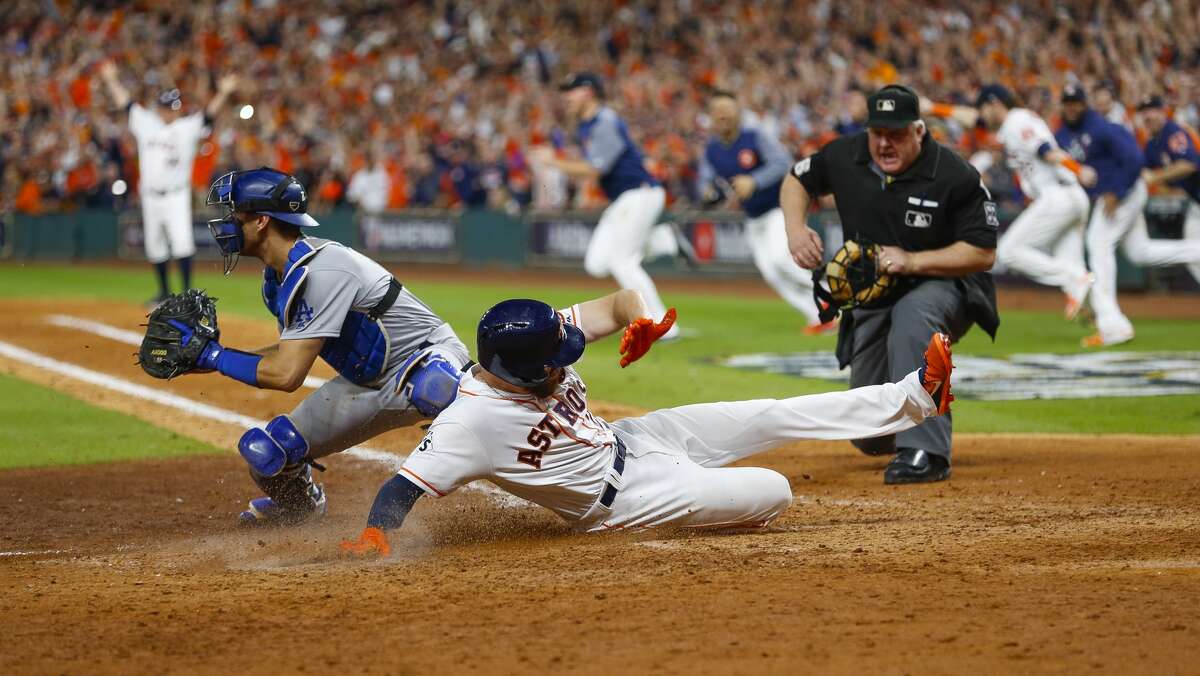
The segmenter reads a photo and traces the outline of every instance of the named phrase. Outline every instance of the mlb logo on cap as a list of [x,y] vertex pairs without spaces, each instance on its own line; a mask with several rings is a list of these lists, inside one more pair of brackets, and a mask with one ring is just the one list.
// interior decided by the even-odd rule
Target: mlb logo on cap
[[895,110],[896,104],[895,100],[889,99],[881,99],[876,102],[876,110],[890,112]]

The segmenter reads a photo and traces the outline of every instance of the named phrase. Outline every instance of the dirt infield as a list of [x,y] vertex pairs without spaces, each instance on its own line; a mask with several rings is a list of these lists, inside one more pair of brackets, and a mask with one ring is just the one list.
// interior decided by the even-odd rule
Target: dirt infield
[[[237,455],[0,472],[0,673],[291,672],[730,672],[915,673],[1054,671],[1193,673],[1200,628],[1200,438],[977,436],[959,438],[953,480],[933,486],[883,487],[880,476],[884,461],[860,456],[846,444],[798,443],[754,459],[788,476],[796,499],[790,511],[766,532],[706,534],[656,531],[602,536],[573,534],[551,513],[472,490],[418,504],[390,560],[365,563],[338,559],[334,544],[359,530],[377,486],[391,474],[382,463],[339,455],[322,478],[330,494],[330,516],[319,525],[287,530],[243,530],[233,516],[254,490]],[[0,301],[0,340],[135,385],[158,386],[133,366],[132,346],[45,323],[47,314],[72,315],[135,331],[142,314],[132,306]],[[242,427],[183,415],[176,410],[0,356],[0,371],[59,388],[81,398],[232,449]],[[183,378],[161,390],[260,419],[287,410],[304,394],[261,393],[218,378]],[[389,433],[371,446],[400,453],[409,450],[419,431]],[[272,340],[269,324],[222,319],[230,332]]]

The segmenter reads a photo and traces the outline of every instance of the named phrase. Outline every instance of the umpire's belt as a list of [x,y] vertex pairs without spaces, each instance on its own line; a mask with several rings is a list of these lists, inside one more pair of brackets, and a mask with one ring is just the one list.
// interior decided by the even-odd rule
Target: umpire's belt
[[[613,465],[613,472],[618,478],[622,475],[625,467],[627,448],[620,438],[614,434],[615,444],[616,447]],[[602,493],[599,501],[600,505],[606,509],[610,509],[620,488],[611,479],[605,482],[605,487]]]

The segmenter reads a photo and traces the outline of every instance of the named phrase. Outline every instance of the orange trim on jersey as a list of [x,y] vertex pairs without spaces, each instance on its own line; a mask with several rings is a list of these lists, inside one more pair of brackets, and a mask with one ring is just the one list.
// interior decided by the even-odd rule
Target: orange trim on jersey
[[952,116],[954,112],[954,105],[945,103],[933,103],[930,111],[933,116],[943,118],[947,118]]
[[443,497],[447,494],[439,490],[434,486],[411,470],[406,467],[402,467],[400,471],[408,474],[419,481],[435,493],[436,493],[438,497]]
[[1059,164],[1067,169],[1077,176],[1079,176],[1082,168],[1079,162],[1069,156],[1059,161]]

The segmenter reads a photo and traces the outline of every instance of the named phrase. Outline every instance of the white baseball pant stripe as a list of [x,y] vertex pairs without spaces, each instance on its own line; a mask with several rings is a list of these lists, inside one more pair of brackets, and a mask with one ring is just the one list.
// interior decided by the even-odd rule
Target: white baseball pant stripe
[[[1091,303],[1096,316],[1096,326],[1102,338],[1113,339],[1133,333],[1132,324],[1120,309],[1117,299],[1117,268],[1115,254],[1116,247],[1120,244],[1123,252],[1132,264],[1149,267],[1188,264],[1190,272],[1200,280],[1200,239],[1185,236],[1184,240],[1154,240],[1149,237],[1143,212],[1149,195],[1144,182],[1139,180],[1117,207],[1112,216],[1106,215],[1099,201],[1095,206],[1089,223],[1086,241],[1090,265],[1095,277]],[[1197,207],[1194,203],[1189,206],[1189,212]]]
[[819,311],[813,298],[811,271],[799,267],[791,256],[787,240],[784,215],[781,208],[775,208],[757,217],[749,218],[745,223],[746,233],[756,266],[765,280],[784,300],[807,318],[809,324],[820,324]]
[[1068,290],[1087,272],[1084,260],[1083,231],[1087,219],[1089,202],[1086,192],[1077,185],[1047,187],[1014,221],[998,242],[997,259],[1003,266],[1042,284]]
[[641,187],[624,192],[606,208],[592,234],[584,259],[585,271],[595,277],[612,276],[621,288],[640,292],[652,314],[660,320],[665,313],[665,307],[654,283],[641,264],[648,254],[656,254],[664,241],[661,236],[652,237],[661,214],[665,203],[665,190],[660,187]]
[[628,448],[624,474],[617,480],[619,491],[609,510],[597,503],[583,516],[579,525],[588,530],[661,526],[702,527],[728,525],[761,525],[781,515],[791,503],[791,488],[785,476],[766,468],[723,466],[794,440],[843,440],[892,434],[914,427],[936,412],[936,404],[921,385],[916,371],[899,382],[855,388],[851,390],[788,398],[697,404],[656,411],[644,416],[616,421],[612,426]]
[[194,255],[196,250],[193,230],[190,189],[181,189],[163,196],[156,195],[151,190],[144,190],[141,196],[144,240],[144,248],[148,261],[155,264],[164,262],[170,259],[186,258]]

